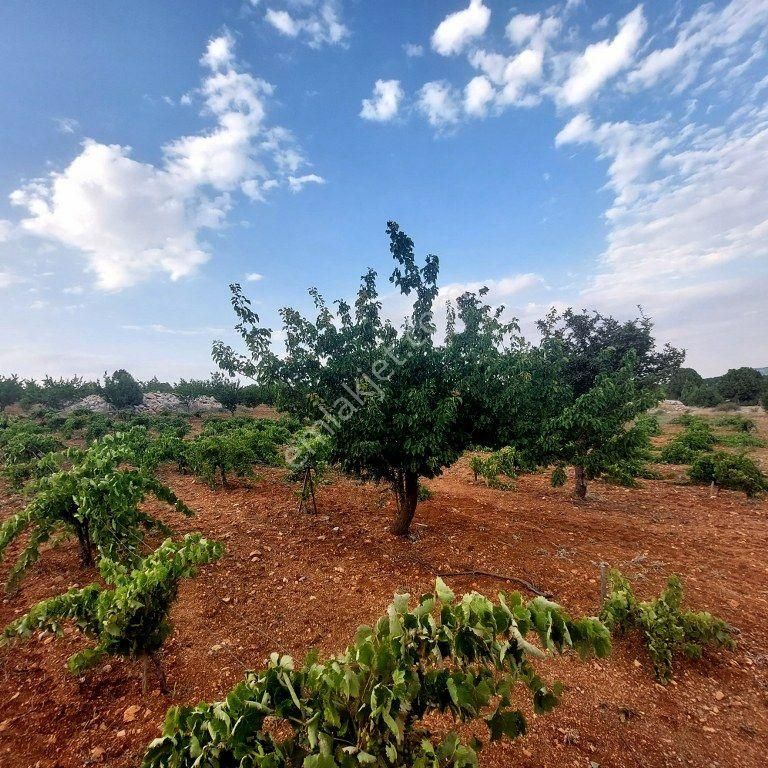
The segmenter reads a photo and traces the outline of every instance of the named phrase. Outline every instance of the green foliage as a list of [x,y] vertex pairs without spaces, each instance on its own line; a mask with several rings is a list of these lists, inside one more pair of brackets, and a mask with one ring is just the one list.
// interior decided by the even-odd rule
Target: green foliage
[[285,455],[286,461],[291,469],[292,478],[302,477],[306,468],[312,468],[320,477],[331,464],[333,449],[332,440],[326,432],[319,430],[315,427],[312,426],[297,430],[288,443]]
[[664,463],[679,464],[688,464],[695,460],[701,453],[710,452],[717,439],[709,423],[697,417],[689,417],[683,422],[683,416],[679,417],[681,423],[688,423],[686,428],[678,435],[662,446],[660,453],[660,461]]
[[718,427],[730,429],[739,432],[749,433],[755,431],[757,427],[755,421],[741,415],[731,415],[715,418],[714,425]]
[[4,411],[7,406],[15,404],[19,402],[23,396],[24,388],[23,383],[17,375],[5,376],[0,376],[0,412]]
[[750,498],[768,489],[768,478],[753,460],[744,455],[739,455],[723,452],[699,455],[694,461],[689,471],[689,476],[693,482],[708,484],[714,482],[716,486],[732,490],[741,490]]
[[683,393],[687,390],[691,390],[704,386],[704,380],[698,372],[691,368],[681,367],[671,375],[664,388],[666,394],[669,399],[678,400],[682,400]]
[[[564,407],[542,425],[541,450],[559,466],[569,464],[577,468],[577,494],[583,496],[586,492],[586,481],[603,476],[630,486],[650,456],[647,424],[635,420],[657,401],[656,390],[643,388],[638,382],[635,372],[635,362],[631,353],[624,366],[614,373],[600,374],[592,387]],[[582,488],[578,483],[578,467],[583,471]],[[558,473],[552,482],[563,480],[563,473]]]
[[136,406],[141,404],[143,400],[143,393],[140,385],[128,371],[121,369],[116,371],[110,376],[105,373],[103,388],[103,395],[106,401],[119,410]]
[[613,631],[625,632],[636,629],[643,633],[652,662],[656,679],[665,684],[672,678],[674,653],[680,651],[690,658],[699,658],[705,646],[735,647],[731,629],[725,621],[708,613],[682,610],[683,587],[677,575],[670,578],[665,589],[657,599],[645,602],[638,601],[628,580],[617,571],[612,571],[609,577],[610,591],[604,604],[600,618]]
[[100,388],[97,382],[89,382],[80,377],[74,377],[70,379],[61,378],[55,379],[47,375],[41,383],[31,380],[24,382],[24,393],[21,399],[21,403],[25,408],[36,404],[52,410],[59,410],[65,406],[90,395],[99,393]]
[[[408,595],[399,595],[374,627],[360,627],[352,645],[342,654],[321,662],[313,652],[299,668],[290,657],[273,654],[265,671],[251,673],[219,703],[173,708],[168,712],[163,736],[148,746],[142,768],[213,768],[217,766],[270,766],[274,768],[351,768],[362,765],[440,768],[477,766],[477,754],[483,744],[473,737],[464,743],[454,730],[435,743],[424,717],[433,712],[448,712],[456,722],[484,721],[491,741],[525,734],[528,723],[516,706],[518,685],[531,693],[534,713],[549,712],[559,702],[562,685],[548,686],[535,670],[530,658],[543,658],[546,651],[561,653],[572,647],[585,657],[592,653],[602,658],[611,650],[608,630],[595,619],[571,620],[559,606],[539,597],[526,604],[519,593],[500,594],[498,604],[474,592],[456,603],[453,593],[438,578],[435,593],[423,595],[411,610]],[[267,718],[287,725],[292,732],[285,740],[270,732]],[[544,652],[525,638],[530,634],[536,635]]]
[[110,655],[133,658],[158,651],[172,628],[168,617],[169,609],[177,597],[180,579],[194,576],[197,566],[218,560],[222,553],[221,545],[203,538],[198,534],[188,534],[180,544],[167,539],[152,553],[138,562],[134,570],[104,557],[100,563],[101,576],[111,589],[93,584],[38,603],[29,612],[6,627],[3,633],[4,640],[27,637],[36,630],[45,630],[61,634],[64,622],[71,622],[84,634],[96,642],[95,647],[75,654],[69,659],[68,666],[72,673],[78,675]]
[[18,489],[31,478],[46,475],[51,465],[49,461],[44,461],[50,454],[60,451],[64,447],[55,437],[33,422],[25,419],[15,419],[0,426],[0,463],[2,463],[2,474],[9,482],[12,487]]
[[403,295],[414,297],[410,316],[400,332],[390,323],[382,320],[375,271],[369,270],[362,278],[354,308],[341,299],[333,312],[318,291],[311,289],[317,315],[312,321],[290,307],[280,310],[287,348],[281,357],[271,350],[271,330],[262,327],[240,285],[231,285],[233,307],[238,318],[236,329],[242,337],[248,352],[243,356],[221,342],[214,342],[213,357],[223,370],[253,378],[259,383],[275,382],[277,405],[300,419],[314,421],[318,430],[329,429],[333,432],[331,459],[345,471],[365,479],[384,480],[392,485],[399,513],[392,529],[401,536],[407,533],[416,507],[419,477],[434,477],[457,459],[470,440],[457,422],[461,399],[444,350],[433,345],[435,329],[431,312],[437,293],[438,258],[428,254],[421,266],[416,263],[413,241],[393,222],[389,222],[390,251],[396,263],[390,279]]
[[644,413],[635,418],[635,425],[644,431],[648,437],[660,436],[663,433],[657,416],[652,415],[648,413]]
[[190,470],[214,488],[219,477],[226,487],[228,474],[241,478],[253,476],[253,465],[279,466],[283,464],[282,446],[290,439],[290,433],[284,424],[266,419],[245,419],[209,420],[205,425],[201,435],[185,444],[185,461]]
[[684,389],[679,399],[687,406],[692,407],[714,407],[720,404],[723,400],[722,396],[716,388],[708,384],[701,384],[701,385]]
[[520,455],[514,447],[507,446],[486,456],[473,455],[470,460],[470,467],[473,471],[475,481],[480,475],[490,487],[503,489],[509,486],[498,479],[501,474],[510,479],[516,478],[520,470],[524,468]]
[[761,448],[766,446],[765,441],[755,435],[743,432],[739,432],[734,434],[719,436],[716,438],[718,443],[725,446],[738,449]]
[[717,387],[722,397],[729,401],[744,405],[750,405],[758,403],[765,390],[765,377],[754,368],[746,367],[731,369],[717,381]]
[[145,470],[125,465],[135,461],[137,440],[142,439],[135,430],[106,436],[85,451],[70,448],[65,455],[72,466],[36,480],[31,489],[34,495],[24,510],[8,518],[0,527],[0,561],[11,542],[28,530],[32,530],[29,539],[10,574],[7,587],[12,590],[26,570],[40,558],[40,546],[56,533],[75,534],[79,540],[81,560],[85,566],[91,564],[93,547],[103,557],[130,564],[137,560],[142,528],[156,528],[168,532],[168,527],[138,507],[149,494],[172,506],[185,515],[193,514],[173,492]]

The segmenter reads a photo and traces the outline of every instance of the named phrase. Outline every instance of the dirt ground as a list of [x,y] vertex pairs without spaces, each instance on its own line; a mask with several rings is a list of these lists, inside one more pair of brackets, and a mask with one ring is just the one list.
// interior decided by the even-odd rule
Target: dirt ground
[[[675,679],[667,688],[654,682],[643,646],[634,638],[618,638],[609,660],[582,662],[574,656],[542,663],[544,678],[566,683],[562,705],[550,714],[532,719],[527,737],[487,747],[480,756],[483,768],[557,766],[666,768],[670,766],[749,767],[765,766],[768,747],[768,574],[768,502],[725,491],[712,498],[709,488],[686,485],[675,468],[631,490],[594,482],[587,503],[573,502],[569,487],[553,489],[544,473],[520,478],[514,490],[494,490],[475,483],[465,458],[439,479],[427,483],[434,497],[418,506],[413,541],[397,540],[387,532],[393,503],[383,489],[338,478],[318,489],[318,515],[296,514],[296,490],[278,470],[264,471],[256,480],[233,489],[213,491],[192,478],[168,472],[163,477],[198,514],[189,521],[161,515],[180,532],[198,530],[227,544],[225,557],[183,584],[172,615],[175,628],[162,653],[173,694],[166,698],[154,690],[142,695],[140,663],[115,659],[79,679],[66,672],[66,658],[86,645],[75,632],[60,639],[42,635],[0,653],[0,764],[1,768],[108,766],[137,766],[148,742],[158,734],[168,705],[221,698],[248,668],[258,668],[273,649],[301,658],[312,645],[327,653],[343,650],[359,624],[375,621],[397,590],[418,594],[431,588],[436,572],[482,570],[526,579],[549,592],[573,614],[595,614],[599,601],[599,563],[605,561],[633,578],[642,597],[656,595],[671,572],[683,576],[688,604],[720,614],[739,629],[737,652],[709,652],[698,662],[677,661]],[[44,554],[15,596],[0,600],[0,627],[37,601],[93,579],[94,573],[78,569],[75,543],[65,543]],[[445,579],[457,593],[474,589],[490,594],[512,587],[494,578],[455,577]],[[20,500],[0,487],[0,520],[18,508]],[[3,582],[20,546],[15,544],[0,570]],[[759,421],[759,434],[768,440],[768,417],[750,414]],[[768,470],[768,450],[754,454]]]

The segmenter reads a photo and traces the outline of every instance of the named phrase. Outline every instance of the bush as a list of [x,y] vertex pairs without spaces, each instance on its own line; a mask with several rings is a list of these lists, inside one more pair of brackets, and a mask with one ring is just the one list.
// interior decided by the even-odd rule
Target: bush
[[723,399],[719,392],[713,387],[707,384],[700,385],[686,388],[680,396],[680,400],[684,405],[692,407],[713,407],[723,402]]
[[701,456],[696,459],[689,471],[689,476],[693,482],[708,484],[714,482],[716,486],[727,489],[744,491],[747,497],[752,497],[768,489],[768,479],[755,462],[745,455],[738,455],[722,452]]
[[475,455],[470,458],[470,467],[473,472],[475,481],[481,476],[489,487],[504,489],[509,486],[499,480],[499,476],[503,475],[510,479],[516,478],[518,473],[523,467],[523,462],[518,452],[513,447],[507,446],[485,457]]
[[26,637],[36,630],[46,630],[61,634],[63,621],[72,621],[81,632],[97,641],[96,647],[75,654],[68,661],[68,669],[77,676],[110,655],[132,658],[146,656],[152,659],[161,673],[161,687],[166,689],[164,676],[155,655],[172,629],[168,615],[172,603],[177,599],[179,580],[194,575],[198,565],[213,562],[221,557],[222,545],[202,538],[200,534],[188,534],[180,544],[167,540],[151,554],[140,561],[134,570],[106,558],[100,561],[101,577],[113,588],[107,589],[96,583],[38,603],[28,613],[5,628],[3,636],[5,642],[13,638]]
[[756,404],[764,392],[765,386],[765,379],[761,373],[754,368],[746,367],[731,369],[718,380],[717,385],[719,391],[723,398],[736,403],[748,405]]
[[119,410],[132,407],[139,405],[143,402],[143,393],[140,384],[125,369],[120,369],[109,376],[105,373],[103,389],[103,395],[106,401]]
[[660,436],[662,432],[658,417],[647,413],[639,415],[635,421],[636,425],[645,432],[648,437]]
[[600,617],[610,630],[622,632],[637,629],[643,633],[653,665],[655,677],[662,683],[667,683],[671,679],[673,670],[673,655],[680,650],[690,658],[699,658],[706,645],[735,648],[731,629],[725,621],[705,612],[681,611],[683,591],[680,579],[676,576],[670,578],[664,591],[653,601],[642,602],[638,601],[628,580],[615,570],[609,575],[610,592],[603,606]]
[[735,434],[719,436],[717,442],[725,446],[738,449],[759,448],[765,447],[765,441],[758,437],[748,433],[740,432]]
[[[498,604],[474,592],[455,603],[454,594],[438,579],[434,594],[423,595],[411,610],[408,595],[399,595],[373,628],[361,626],[347,651],[323,662],[312,652],[301,667],[292,658],[273,653],[264,672],[251,672],[222,702],[170,709],[162,737],[151,743],[143,759],[143,768],[211,768],[218,766],[300,766],[321,768],[361,766],[474,767],[483,742],[471,737],[465,744],[454,730],[438,740],[430,731],[429,713],[448,712],[456,722],[484,721],[491,741],[523,735],[528,727],[514,690],[518,684],[530,691],[535,714],[548,712],[558,704],[562,685],[547,686],[531,663],[531,657],[544,657],[546,651],[561,653],[572,647],[585,657],[592,653],[602,658],[611,650],[607,629],[595,619],[571,620],[560,606],[539,597],[525,604],[519,593],[500,594]],[[283,722],[291,732],[290,739],[274,734],[268,722]],[[535,634],[544,652],[524,638]]]

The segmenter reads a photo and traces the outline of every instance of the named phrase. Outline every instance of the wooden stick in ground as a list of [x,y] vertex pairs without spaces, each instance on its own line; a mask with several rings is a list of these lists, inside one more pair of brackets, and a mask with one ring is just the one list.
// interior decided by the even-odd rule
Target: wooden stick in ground
[[309,476],[309,483],[314,513],[317,514],[317,509],[314,490],[314,481],[311,468],[308,468]]
[[299,505],[297,510],[297,514],[301,513],[301,512],[305,505],[305,501],[306,491],[309,474],[309,468],[305,468],[304,472],[303,483],[301,492]]
[[553,596],[551,592],[541,590],[528,581],[519,578],[481,570],[468,570],[470,571],[450,572],[443,572],[436,574],[442,578],[465,577],[471,576],[491,578],[518,584],[536,595],[550,598]]

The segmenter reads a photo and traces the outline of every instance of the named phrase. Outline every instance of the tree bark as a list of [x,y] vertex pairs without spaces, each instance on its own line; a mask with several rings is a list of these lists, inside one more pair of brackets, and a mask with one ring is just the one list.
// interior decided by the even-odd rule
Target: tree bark
[[81,564],[89,568],[94,563],[88,523],[85,521],[76,525],[76,531],[79,544]]
[[394,535],[405,537],[409,534],[412,520],[414,516],[418,500],[418,474],[409,470],[403,470],[397,469],[393,486],[397,504],[397,511],[391,530]]
[[585,468],[578,465],[574,467],[575,471],[575,489],[574,491],[575,497],[582,500],[586,498],[587,492],[587,481]]

